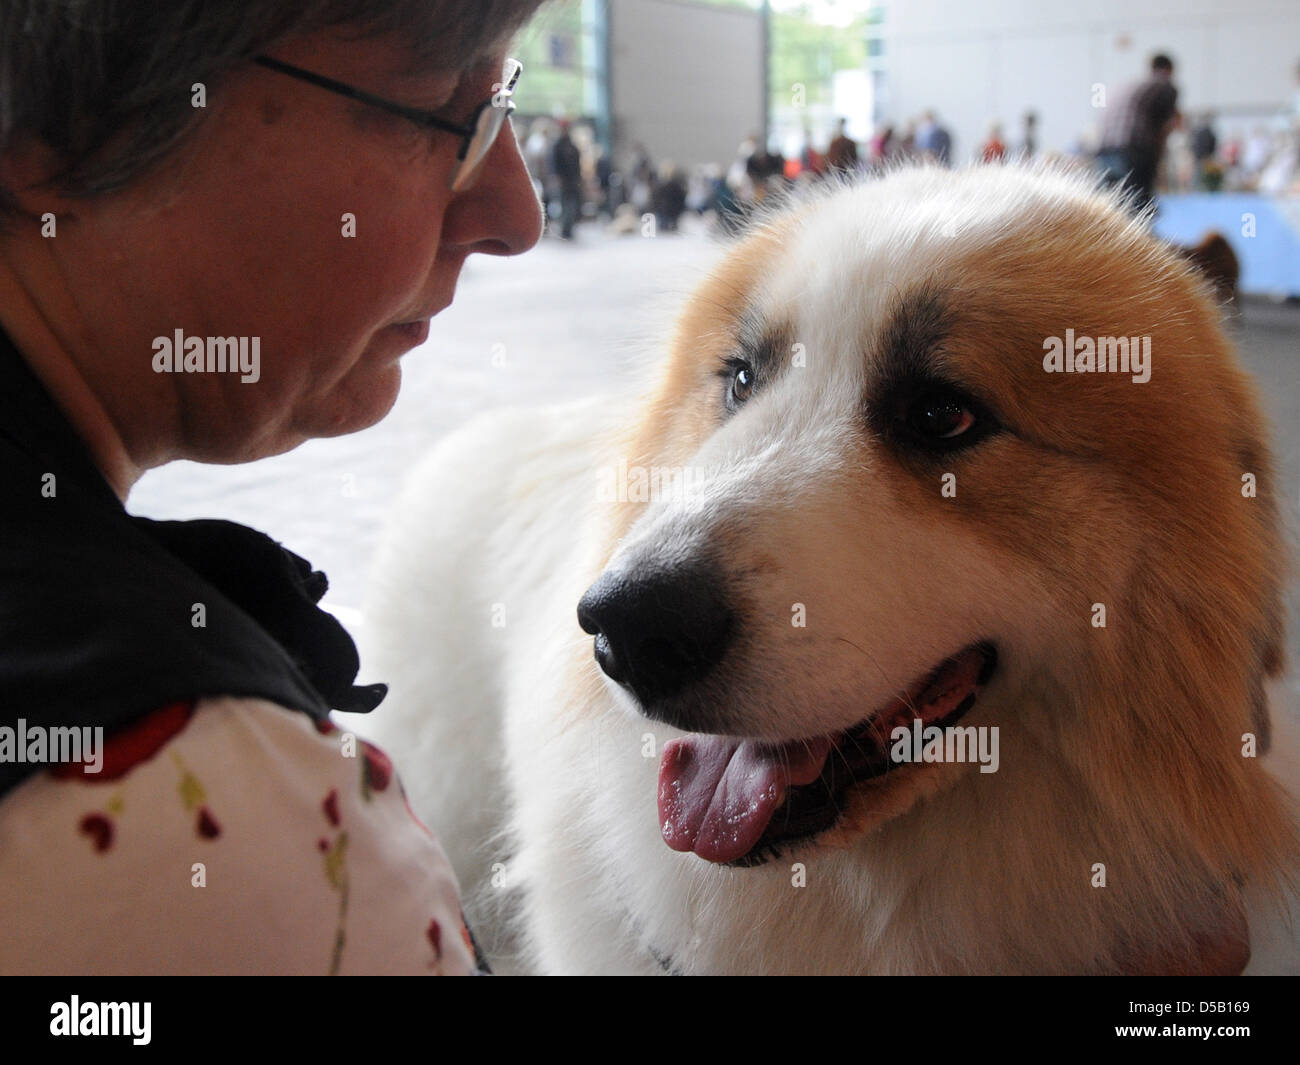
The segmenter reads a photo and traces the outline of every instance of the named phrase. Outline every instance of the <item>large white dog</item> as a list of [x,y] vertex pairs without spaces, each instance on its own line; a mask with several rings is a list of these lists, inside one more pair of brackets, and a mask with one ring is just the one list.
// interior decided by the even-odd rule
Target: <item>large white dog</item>
[[471,921],[498,969],[562,973],[1234,972],[1295,970],[1299,950],[1282,901],[1297,869],[1296,760],[1285,713],[1268,701],[1283,666],[1279,584],[1283,563],[1269,447],[1250,383],[1237,364],[1201,278],[1083,179],[1048,171],[907,169],[776,213],[739,243],[685,307],[650,395],[487,417],[442,443],[417,472],[378,565],[370,653],[392,692],[373,724],[398,761],[414,807],[443,839],[462,881]]

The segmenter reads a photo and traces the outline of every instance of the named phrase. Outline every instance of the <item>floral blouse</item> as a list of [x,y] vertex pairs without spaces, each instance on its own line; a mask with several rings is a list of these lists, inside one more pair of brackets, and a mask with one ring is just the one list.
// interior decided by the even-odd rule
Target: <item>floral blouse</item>
[[89,775],[79,763],[61,765],[28,778],[0,802],[0,974],[470,974],[476,971],[472,942],[461,916],[457,883],[441,846],[412,813],[386,754],[355,735],[256,698],[217,698],[165,706],[104,742],[100,772]]

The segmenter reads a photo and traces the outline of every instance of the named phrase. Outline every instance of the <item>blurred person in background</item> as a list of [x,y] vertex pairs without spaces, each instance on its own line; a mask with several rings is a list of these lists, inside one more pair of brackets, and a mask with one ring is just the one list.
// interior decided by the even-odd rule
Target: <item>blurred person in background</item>
[[686,210],[702,215],[715,210],[719,186],[722,182],[723,176],[722,168],[716,164],[711,163],[697,166],[692,169],[687,184]]
[[1200,116],[1190,134],[1189,148],[1194,162],[1196,187],[1202,189],[1207,189],[1207,170],[1214,162],[1218,147],[1218,139],[1214,129],[1215,115],[1207,111]]
[[757,135],[749,134],[739,145],[731,164],[727,170],[725,180],[733,201],[741,208],[755,202],[755,188],[750,172],[750,161],[757,150]]
[[895,138],[894,127],[889,124],[884,124],[872,138],[870,142],[869,159],[871,167],[876,170],[881,169],[897,155],[898,146]]
[[649,153],[643,144],[638,143],[633,146],[627,170],[629,176],[627,193],[629,202],[637,215],[651,212],[653,204],[654,182],[654,170]]
[[1109,184],[1122,184],[1133,193],[1133,209],[1139,213],[1152,204],[1158,172],[1168,135],[1181,122],[1177,107],[1178,91],[1173,82],[1174,63],[1162,52],[1151,59],[1149,77],[1126,89],[1105,108],[1097,160]]
[[1256,187],[1259,176],[1274,155],[1274,135],[1267,126],[1261,124],[1253,127],[1247,136],[1241,149],[1239,161],[1240,180],[1242,187],[1252,189]]
[[1292,122],[1289,127],[1279,130],[1273,141],[1273,151],[1268,161],[1260,171],[1256,183],[1257,191],[1272,196],[1294,195],[1300,189],[1300,120]]
[[1038,114],[1032,110],[1025,113],[1022,120],[1022,134],[1020,142],[1016,147],[1016,154],[1018,159],[1025,160],[1033,158],[1037,154],[1038,148]]
[[613,166],[611,155],[602,144],[595,147],[594,173],[598,194],[598,209],[602,216],[612,217],[614,211],[618,205],[614,198],[615,189],[619,186]]
[[915,141],[916,149],[922,156],[946,167],[950,165],[952,141],[950,132],[938,122],[936,113],[932,110],[927,110],[922,114],[920,123],[917,129]]
[[557,183],[560,203],[561,238],[569,242],[573,239],[575,226],[581,215],[583,199],[583,181],[581,153],[571,134],[569,121],[561,121],[559,129],[559,134],[551,150],[551,167]]
[[543,217],[549,219],[552,215],[552,204],[558,200],[558,188],[551,164],[551,157],[554,140],[552,121],[546,118],[537,118],[532,123],[523,146],[523,155],[543,207]]
[[682,215],[686,210],[687,190],[687,183],[680,169],[670,161],[664,161],[660,166],[657,180],[654,190],[654,212],[658,229],[667,232],[676,232]]
[[815,177],[821,177],[826,172],[827,166],[825,155],[817,151],[813,144],[811,131],[806,125],[803,132],[804,146],[800,158],[801,172],[809,174]]
[[991,163],[1002,162],[1006,155],[1006,146],[1003,140],[1001,124],[995,122],[990,126],[987,138],[979,150],[979,158],[982,163]]
[[825,158],[825,168],[827,172],[854,173],[858,171],[860,163],[857,143],[847,135],[847,119],[839,118],[836,125],[836,131],[828,146]]
[[909,119],[904,125],[901,133],[896,140],[896,154],[901,160],[912,161],[918,157],[917,140],[917,122]]
[[755,202],[761,202],[772,192],[782,189],[785,185],[785,158],[781,153],[770,146],[764,146],[756,149],[746,162],[746,172],[753,186]]

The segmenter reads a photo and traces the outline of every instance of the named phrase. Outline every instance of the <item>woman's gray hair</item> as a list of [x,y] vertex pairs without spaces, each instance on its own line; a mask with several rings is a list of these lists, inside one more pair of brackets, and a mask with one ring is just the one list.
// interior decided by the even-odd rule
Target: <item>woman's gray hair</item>
[[[68,195],[90,196],[120,188],[172,153],[205,112],[191,104],[193,83],[202,83],[208,92],[231,70],[290,36],[333,27],[360,37],[391,36],[409,47],[413,68],[458,71],[487,54],[527,21],[544,0],[168,0],[159,4],[130,0],[0,0],[0,154],[18,137],[33,137],[53,151],[61,169],[53,183]],[[0,214],[15,210],[12,192],[0,185]]]

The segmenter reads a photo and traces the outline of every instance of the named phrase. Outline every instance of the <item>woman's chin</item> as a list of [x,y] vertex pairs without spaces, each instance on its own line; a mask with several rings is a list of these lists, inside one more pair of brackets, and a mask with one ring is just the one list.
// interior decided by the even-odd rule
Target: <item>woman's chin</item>
[[258,443],[259,454],[241,458],[234,461],[247,461],[289,451],[310,439],[343,436],[364,430],[378,423],[390,412],[398,397],[402,377],[400,365],[395,362],[387,365],[359,368],[326,396],[314,397],[311,402],[298,405],[292,417],[285,423],[282,431],[273,433]]
[[313,428],[307,435],[326,437],[346,435],[366,429],[381,421],[391,410],[399,395],[402,376],[400,363],[395,362],[381,366],[366,365],[344,381],[326,401],[326,406],[317,428]]

